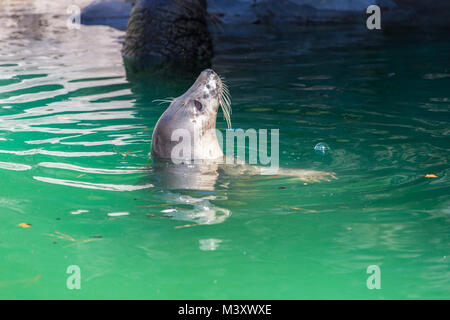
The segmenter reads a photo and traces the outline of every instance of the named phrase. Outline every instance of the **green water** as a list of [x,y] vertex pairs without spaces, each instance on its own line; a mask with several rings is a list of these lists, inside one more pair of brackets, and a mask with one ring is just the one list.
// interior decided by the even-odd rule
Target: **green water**
[[[233,99],[232,123],[234,128],[280,128],[280,164],[284,167],[335,171],[339,180],[305,184],[294,180],[219,176],[213,191],[169,190],[158,186],[149,158],[152,129],[165,107],[152,100],[181,94],[198,75],[192,74],[187,79],[156,84],[145,76],[131,77],[126,75],[120,53],[121,32],[104,27],[91,26],[72,31],[51,24],[29,33],[13,25],[0,38],[0,298],[64,299],[93,298],[174,299],[266,299],[341,298],[384,299],[449,298],[450,179],[449,175],[450,37],[440,34],[371,34],[327,28],[268,33],[254,40],[226,39],[218,46],[213,68],[227,80]],[[366,268],[377,264],[381,271],[381,290],[368,290]],[[81,271],[81,290],[66,288],[68,266],[77,265]],[[323,141],[332,149],[323,156],[314,152],[314,146]],[[219,113],[218,127],[225,130],[226,124]],[[32,224],[26,229],[20,223]]]

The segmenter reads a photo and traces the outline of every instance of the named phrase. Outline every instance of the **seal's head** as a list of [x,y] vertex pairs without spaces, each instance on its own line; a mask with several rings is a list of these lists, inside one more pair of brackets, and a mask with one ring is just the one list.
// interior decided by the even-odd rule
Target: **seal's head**
[[152,141],[152,156],[159,158],[182,159],[186,160],[201,159],[214,159],[221,158],[223,154],[217,139],[216,132],[216,119],[219,106],[221,106],[229,128],[231,127],[230,118],[231,111],[230,104],[229,91],[219,75],[210,69],[206,69],[199,76],[193,85],[181,96],[173,100],[168,108],[159,119],[154,129]]

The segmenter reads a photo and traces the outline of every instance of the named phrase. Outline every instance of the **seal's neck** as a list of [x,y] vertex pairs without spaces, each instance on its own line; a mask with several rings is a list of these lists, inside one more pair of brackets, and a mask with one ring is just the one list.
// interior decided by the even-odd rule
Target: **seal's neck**
[[218,140],[215,127],[214,125],[214,129],[207,130],[206,132],[194,132],[193,136],[194,136],[192,157],[193,159],[212,160],[222,159],[224,155],[221,147]]

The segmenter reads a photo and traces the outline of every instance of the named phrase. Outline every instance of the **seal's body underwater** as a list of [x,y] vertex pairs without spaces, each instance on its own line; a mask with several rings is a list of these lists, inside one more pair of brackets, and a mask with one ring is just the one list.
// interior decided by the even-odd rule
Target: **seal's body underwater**
[[[169,106],[159,119],[153,132],[151,152],[153,158],[160,159],[170,159],[173,163],[165,167],[172,171],[178,171],[172,164],[195,164],[195,166],[182,167],[182,174],[174,178],[172,174],[165,176],[180,181],[171,184],[182,185],[189,189],[212,189],[218,174],[219,169],[231,175],[245,174],[252,175],[267,174],[263,167],[250,165],[241,160],[224,156],[216,135],[216,120],[219,106],[221,106],[229,128],[231,127],[230,117],[231,113],[231,104],[228,89],[217,73],[210,69],[206,69],[199,76],[193,85],[181,96],[172,100]],[[291,176],[303,181],[314,181],[327,180],[334,177],[334,173],[310,170],[296,169],[287,169],[279,168],[275,174],[282,176]],[[190,180],[191,172],[195,173]],[[183,146],[189,148],[179,148]]]

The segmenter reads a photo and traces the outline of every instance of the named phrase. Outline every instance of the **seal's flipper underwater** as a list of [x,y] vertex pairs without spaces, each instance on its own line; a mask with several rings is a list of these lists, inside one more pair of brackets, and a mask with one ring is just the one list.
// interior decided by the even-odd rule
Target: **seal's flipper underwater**
[[[193,85],[182,95],[172,101],[167,109],[158,120],[153,133],[151,152],[153,158],[170,160],[174,163],[178,163],[181,169],[175,170],[182,173],[179,180],[191,178],[200,182],[192,181],[188,183],[179,183],[183,186],[202,187],[199,189],[208,189],[213,188],[218,176],[210,173],[218,170],[229,175],[268,175],[267,168],[248,164],[241,160],[225,156],[220,146],[216,133],[216,117],[220,105],[230,128],[231,104],[228,89],[218,74],[210,69],[205,69],[199,76]],[[335,178],[335,173],[311,170],[280,168],[270,176],[290,177],[307,182],[315,182]],[[189,174],[193,165],[197,166],[205,166],[208,179],[201,180],[203,170],[195,170],[196,175]],[[180,151],[179,145],[183,143],[188,145],[189,152]],[[171,179],[174,183],[178,179]]]

